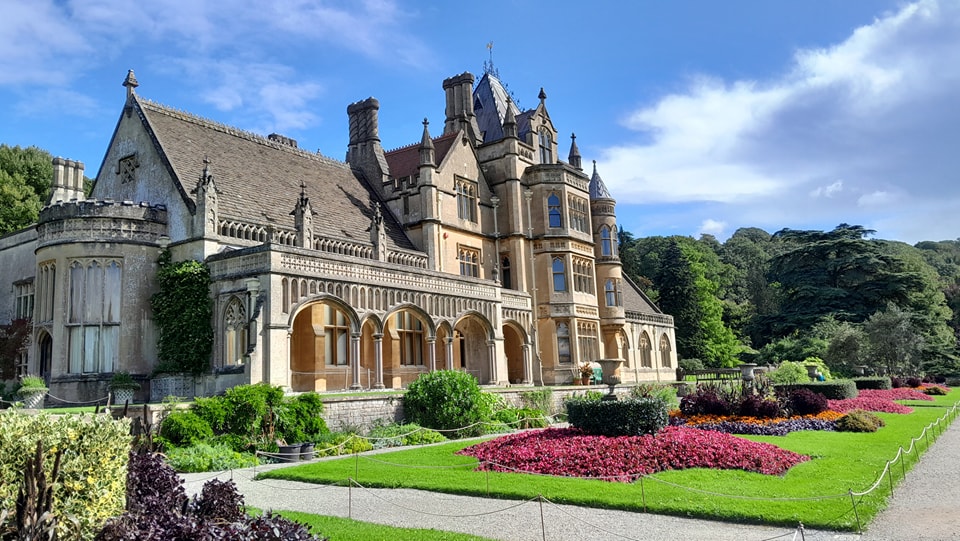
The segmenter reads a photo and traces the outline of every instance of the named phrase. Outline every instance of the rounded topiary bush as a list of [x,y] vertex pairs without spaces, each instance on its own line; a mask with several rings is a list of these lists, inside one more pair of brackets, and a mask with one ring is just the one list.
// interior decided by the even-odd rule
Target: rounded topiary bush
[[166,416],[160,426],[160,435],[165,443],[175,446],[188,446],[207,441],[213,438],[213,432],[209,423],[191,411],[176,411]]
[[836,421],[836,430],[843,432],[874,432],[879,428],[885,426],[885,422],[880,417],[873,413],[868,411],[858,409],[851,411]]
[[918,377],[908,377],[905,382],[907,387],[914,388],[920,387],[922,384],[922,379]]
[[805,389],[795,389],[789,393],[787,400],[788,408],[793,415],[816,415],[828,409],[828,399],[821,394]]
[[427,374],[423,374],[408,387],[403,399],[404,412],[408,422],[413,422],[425,427],[441,431],[447,431],[455,437],[465,437],[483,434],[483,422],[488,421],[491,415],[490,401],[484,398],[476,379],[467,372],[448,370],[439,370]]

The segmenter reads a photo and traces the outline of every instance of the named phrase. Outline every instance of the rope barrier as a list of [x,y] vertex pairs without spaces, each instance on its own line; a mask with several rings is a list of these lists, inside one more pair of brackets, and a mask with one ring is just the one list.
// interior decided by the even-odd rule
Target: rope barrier
[[70,401],[53,395],[48,393],[46,397],[56,400],[60,402],[68,404],[87,405],[93,405],[97,404],[102,401],[105,401],[110,399],[109,393],[107,396],[93,400],[87,401]]
[[362,485],[352,478],[349,480],[352,484],[363,490],[367,491],[370,495],[379,500],[395,507],[420,514],[431,516],[446,518],[466,518],[487,516],[511,510],[532,502],[537,500],[539,497],[521,501],[519,503],[507,506],[497,510],[479,513],[469,514],[448,514],[434,513],[401,505],[389,499],[384,498],[369,488]]

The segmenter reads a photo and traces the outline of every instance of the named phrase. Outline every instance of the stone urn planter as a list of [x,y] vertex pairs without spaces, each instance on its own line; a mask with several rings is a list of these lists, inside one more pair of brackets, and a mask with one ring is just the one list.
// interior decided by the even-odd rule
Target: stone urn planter
[[21,381],[21,386],[17,392],[18,396],[22,399],[25,408],[30,409],[43,409],[44,401],[49,390],[46,386],[44,379],[38,376],[24,376]]
[[812,380],[817,380],[817,372],[818,368],[819,368],[817,364],[804,364],[805,368],[807,369],[808,375]]
[[602,372],[602,383],[609,386],[609,393],[603,397],[603,400],[617,400],[614,391],[615,386],[622,381],[616,373],[617,371],[623,363],[623,359],[601,359],[597,361],[601,366]]
[[742,379],[746,382],[750,382],[755,379],[755,375],[754,370],[756,369],[757,365],[753,363],[744,363],[738,366],[741,371]]
[[115,372],[108,386],[108,388],[112,396],[111,402],[116,405],[124,405],[133,402],[134,393],[141,387],[139,383],[133,379],[129,373],[125,372]]

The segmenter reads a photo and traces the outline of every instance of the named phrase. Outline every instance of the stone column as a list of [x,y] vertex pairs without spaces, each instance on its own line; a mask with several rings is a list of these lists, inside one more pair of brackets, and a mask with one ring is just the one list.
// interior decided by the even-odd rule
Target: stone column
[[455,369],[453,364],[454,360],[453,351],[453,344],[454,340],[453,336],[449,336],[445,338],[446,345],[447,365],[447,369],[451,370]]
[[428,361],[428,367],[430,373],[436,371],[436,341],[435,337],[427,337]]
[[522,348],[523,364],[523,384],[532,384],[532,358],[529,344],[524,344],[520,347]]
[[373,337],[374,343],[375,365],[375,381],[373,388],[378,389],[382,389],[385,387],[383,381],[383,370],[382,347],[382,342],[383,334],[374,334]]
[[490,373],[488,384],[491,385],[496,385],[498,382],[496,355],[496,340],[487,340],[488,350],[488,358]]
[[361,333],[357,332],[353,332],[351,335],[351,371],[352,381],[350,389],[357,390],[362,389],[362,386],[360,382],[360,341]]

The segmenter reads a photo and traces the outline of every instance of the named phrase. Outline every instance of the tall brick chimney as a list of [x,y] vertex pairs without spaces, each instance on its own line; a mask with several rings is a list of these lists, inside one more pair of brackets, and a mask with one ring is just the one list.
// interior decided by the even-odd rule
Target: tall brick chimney
[[463,73],[446,79],[442,82],[446,98],[446,107],[445,112],[446,116],[443,135],[459,132],[462,128],[468,135],[476,145],[481,144],[480,133],[473,105],[473,90],[474,76],[468,72]]
[[389,178],[389,168],[385,159],[378,132],[378,121],[379,101],[372,97],[365,100],[350,104],[347,108],[349,120],[349,140],[346,161],[352,167],[363,171],[368,181],[379,189],[383,182]]

